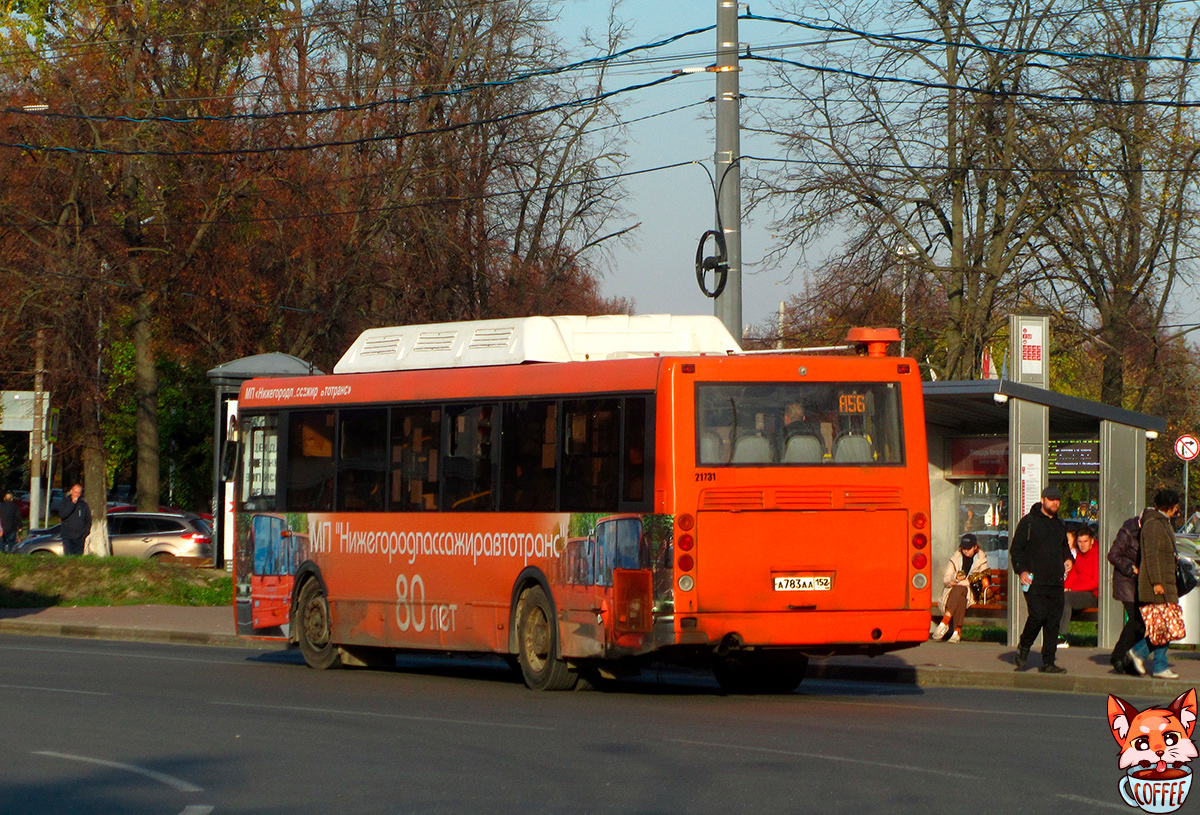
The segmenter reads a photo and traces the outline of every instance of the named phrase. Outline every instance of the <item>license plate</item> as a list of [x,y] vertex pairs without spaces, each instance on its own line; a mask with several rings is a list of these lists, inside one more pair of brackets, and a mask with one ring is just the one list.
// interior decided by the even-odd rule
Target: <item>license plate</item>
[[827,591],[832,589],[833,577],[829,575],[810,575],[806,576],[774,576],[774,591]]

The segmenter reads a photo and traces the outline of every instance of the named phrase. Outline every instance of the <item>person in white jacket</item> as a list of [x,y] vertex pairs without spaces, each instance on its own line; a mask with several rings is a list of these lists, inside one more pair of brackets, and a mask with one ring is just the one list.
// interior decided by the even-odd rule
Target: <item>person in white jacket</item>
[[[934,632],[934,639],[941,640],[951,631],[949,642],[954,643],[961,641],[961,629],[967,608],[982,600],[990,586],[989,569],[986,553],[980,550],[976,536],[970,532],[961,536],[959,550],[949,558],[943,577],[944,589],[938,605],[944,616]],[[977,598],[971,588],[972,581],[978,585],[979,597]]]

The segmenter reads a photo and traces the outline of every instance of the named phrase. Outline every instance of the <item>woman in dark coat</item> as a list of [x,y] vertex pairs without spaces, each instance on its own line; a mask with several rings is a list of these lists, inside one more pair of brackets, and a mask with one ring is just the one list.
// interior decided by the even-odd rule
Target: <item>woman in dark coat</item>
[[[1138,571],[1138,596],[1140,606],[1172,604],[1178,603],[1175,575],[1176,568],[1174,532],[1172,518],[1179,513],[1180,496],[1172,490],[1162,489],[1155,495],[1155,509],[1146,509],[1142,516],[1141,543],[1141,564]],[[1128,654],[1129,660],[1138,673],[1145,674],[1147,670],[1146,662],[1149,658],[1149,672],[1156,678],[1175,679],[1179,676],[1170,670],[1167,660],[1167,643],[1155,644],[1147,638],[1135,644]]]

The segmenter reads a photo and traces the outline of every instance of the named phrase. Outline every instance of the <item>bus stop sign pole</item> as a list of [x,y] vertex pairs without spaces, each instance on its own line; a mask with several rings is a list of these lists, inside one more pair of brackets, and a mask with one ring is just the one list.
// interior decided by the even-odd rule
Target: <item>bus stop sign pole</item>
[[1200,454],[1200,439],[1191,434],[1184,434],[1177,438],[1174,444],[1174,452],[1183,462],[1183,511],[1182,516],[1186,521],[1188,517],[1188,495],[1189,463]]

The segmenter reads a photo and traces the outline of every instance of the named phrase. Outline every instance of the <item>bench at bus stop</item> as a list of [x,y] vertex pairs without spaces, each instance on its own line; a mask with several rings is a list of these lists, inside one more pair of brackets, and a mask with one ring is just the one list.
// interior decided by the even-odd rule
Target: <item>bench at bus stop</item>
[[[1005,620],[1007,616],[1008,594],[1008,579],[1009,573],[1007,569],[991,569],[989,572],[990,588],[987,594],[987,602],[978,603],[968,608],[966,614],[967,618]],[[1072,620],[1097,621],[1098,607],[1089,607],[1077,611],[1073,616]],[[936,603],[931,610],[934,622],[940,622],[942,615]]]

